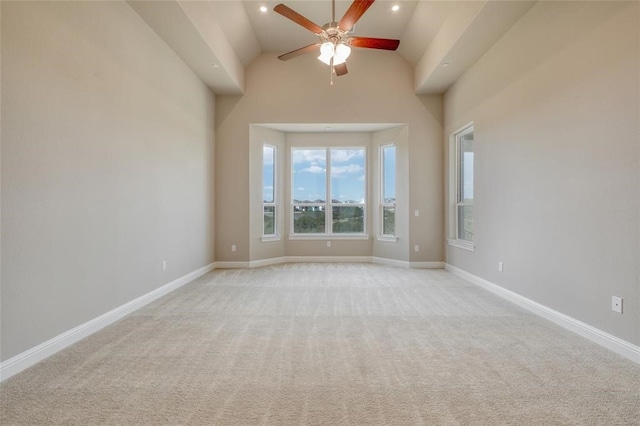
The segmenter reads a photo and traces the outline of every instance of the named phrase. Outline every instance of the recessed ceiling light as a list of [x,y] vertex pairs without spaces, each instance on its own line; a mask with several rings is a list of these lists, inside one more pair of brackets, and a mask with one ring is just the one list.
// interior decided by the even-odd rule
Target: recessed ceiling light
[[397,4],[393,5],[391,9],[393,12],[397,12],[400,8],[401,7]]
[[442,65],[443,68],[445,68],[449,66],[450,65],[449,62],[444,62]]
[[266,13],[268,9],[267,8],[267,7],[263,5],[264,6],[260,6],[259,10],[263,13]]
[[217,64],[213,64],[213,68],[215,69],[219,68],[219,65]]

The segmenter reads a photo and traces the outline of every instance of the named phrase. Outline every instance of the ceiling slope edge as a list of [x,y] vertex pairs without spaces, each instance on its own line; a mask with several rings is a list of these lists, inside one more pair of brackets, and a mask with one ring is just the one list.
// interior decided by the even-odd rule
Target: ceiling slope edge
[[520,18],[526,14],[537,1],[504,1],[493,0],[472,2],[447,18],[414,69],[414,88],[416,94],[442,94],[460,77],[516,23]]
[[209,10],[205,9],[206,2],[184,2],[179,0],[151,1],[126,0],[127,2],[150,27],[193,71],[215,94],[241,95],[244,91],[244,67],[236,55],[219,25],[211,14]]

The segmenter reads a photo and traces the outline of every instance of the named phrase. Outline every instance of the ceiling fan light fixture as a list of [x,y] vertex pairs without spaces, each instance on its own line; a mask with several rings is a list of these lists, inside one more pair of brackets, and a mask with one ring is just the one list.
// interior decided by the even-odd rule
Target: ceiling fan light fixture
[[333,56],[334,55],[325,55],[321,54],[318,58],[319,60],[327,65],[331,65],[331,60]]
[[335,49],[333,43],[327,41],[322,44],[320,48],[321,56],[327,57],[332,57],[334,54]]
[[335,51],[335,58],[341,60],[342,60],[343,63],[349,56],[351,52],[351,48],[347,45],[343,43],[340,43],[336,46]]
[[332,0],[332,20],[322,27],[285,5],[280,3],[273,8],[275,12],[303,27],[319,37],[319,43],[312,44],[278,56],[278,59],[285,61],[306,53],[320,51],[319,60],[330,66],[332,75],[343,76],[348,73],[346,60],[350,55],[352,47],[388,50],[396,50],[401,40],[366,37],[359,37],[350,35],[358,21],[375,0],[354,0],[344,14],[340,21],[336,21],[335,12],[335,0]]
[[320,47],[320,52],[322,53],[318,57],[319,60],[328,65],[331,65],[331,60],[334,56],[335,50],[334,44],[328,41],[323,43]]
[[339,43],[336,45],[332,42],[329,41],[324,43],[320,46],[320,50],[321,54],[318,57],[319,60],[328,65],[331,65],[331,60],[333,57],[333,65],[337,65],[345,63],[351,52],[351,50],[349,46],[343,43]]

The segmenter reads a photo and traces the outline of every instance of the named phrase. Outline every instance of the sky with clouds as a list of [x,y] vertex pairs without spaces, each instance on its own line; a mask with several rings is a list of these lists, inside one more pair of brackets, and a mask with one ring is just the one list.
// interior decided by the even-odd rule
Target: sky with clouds
[[[363,203],[365,199],[366,183],[366,150],[362,148],[313,148],[309,149],[296,148],[292,149],[292,164],[293,170],[292,177],[293,199],[305,201],[327,200],[326,176],[329,168],[331,173],[331,199],[343,202],[352,202]],[[270,202],[273,198],[274,151],[272,147],[267,146],[263,147],[263,200]],[[385,150],[384,174],[387,178],[385,182],[385,198],[395,198],[395,149]]]

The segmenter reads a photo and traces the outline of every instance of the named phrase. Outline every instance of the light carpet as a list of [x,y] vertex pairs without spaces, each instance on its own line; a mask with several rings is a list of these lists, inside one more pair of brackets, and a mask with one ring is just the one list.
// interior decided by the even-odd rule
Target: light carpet
[[441,270],[414,270],[367,264],[290,264],[245,270],[216,270],[0,384],[2,425],[47,425],[51,424],[196,425],[383,425],[458,424],[467,425],[640,424],[640,366],[619,356]]

